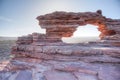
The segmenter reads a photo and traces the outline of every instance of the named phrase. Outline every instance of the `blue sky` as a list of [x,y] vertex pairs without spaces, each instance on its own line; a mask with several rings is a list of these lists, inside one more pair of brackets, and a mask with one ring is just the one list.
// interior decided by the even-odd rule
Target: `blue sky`
[[[109,18],[118,19],[120,19],[120,0],[0,0],[0,36],[20,36],[30,34],[33,32],[45,33],[45,30],[41,29],[39,25],[38,26],[38,21],[36,19],[37,16],[41,15],[55,11],[59,11],[76,12],[83,12],[90,11],[94,12],[99,9],[101,9],[103,13],[103,15]],[[87,28],[83,28],[86,29],[88,33],[89,31],[90,33],[94,32],[93,34],[96,35],[98,33],[97,30],[95,31],[95,28],[91,27]],[[76,34],[81,34],[80,31]]]

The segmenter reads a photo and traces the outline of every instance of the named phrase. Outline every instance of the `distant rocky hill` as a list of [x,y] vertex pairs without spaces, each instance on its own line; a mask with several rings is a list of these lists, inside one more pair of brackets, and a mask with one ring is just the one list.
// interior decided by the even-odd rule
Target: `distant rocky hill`
[[8,37],[0,36],[0,41],[9,40],[16,40],[18,38],[16,37]]

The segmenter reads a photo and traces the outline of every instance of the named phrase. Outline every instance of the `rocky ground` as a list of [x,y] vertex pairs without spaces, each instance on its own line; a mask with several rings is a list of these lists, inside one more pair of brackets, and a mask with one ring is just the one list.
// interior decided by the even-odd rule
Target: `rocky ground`
[[[0,80],[120,80],[120,57],[119,53],[116,55],[111,55],[98,53],[97,49],[98,50],[104,50],[102,51],[109,49],[114,52],[114,50],[118,52],[119,51],[119,47],[99,47],[95,46],[95,44],[91,43],[93,44],[88,45],[88,47],[84,46],[87,44],[78,44],[82,46],[78,48],[82,50],[83,48],[84,53],[86,52],[86,54],[84,56],[82,53],[82,56],[78,54],[79,55],[74,56],[70,54],[68,55],[64,55],[69,53],[70,52],[65,53],[65,50],[62,52],[64,52],[63,54],[53,54],[56,56],[52,56],[51,49],[50,47],[45,49],[51,53],[47,55],[47,54],[38,55],[39,53],[36,55],[39,56],[38,58],[30,56],[25,56],[21,55],[14,58],[13,59],[1,62]],[[60,49],[62,50],[66,48],[63,46],[64,47],[59,47],[59,51]],[[90,52],[89,49],[93,50],[95,54],[93,54],[93,52]],[[77,50],[77,46],[75,44],[76,48]],[[87,52],[89,52],[89,56],[87,53]],[[109,51],[108,53],[110,53]],[[53,47],[52,48],[53,50]]]
[[17,51],[14,51],[17,56],[15,57],[11,56],[10,51],[11,53],[11,49],[15,42],[16,41],[2,41],[0,45],[1,52],[0,70],[0,80],[120,80],[120,47],[118,46],[111,46],[110,44],[101,42],[77,43],[79,44],[68,44],[59,42],[57,43],[44,43],[38,42],[30,44],[32,45],[26,44],[21,44],[17,45]]

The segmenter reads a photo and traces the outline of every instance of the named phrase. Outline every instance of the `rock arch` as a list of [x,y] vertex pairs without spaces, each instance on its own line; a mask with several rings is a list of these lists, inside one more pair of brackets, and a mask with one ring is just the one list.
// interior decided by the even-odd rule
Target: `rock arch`
[[[59,38],[61,39],[63,37],[71,37],[76,30],[76,29],[78,26],[82,26],[88,24],[89,24],[93,25],[98,26],[98,30],[102,33],[99,35],[101,39],[105,39],[107,38],[111,39],[111,35],[113,38],[113,35],[117,35],[115,34],[120,33],[120,30],[115,29],[120,26],[120,21],[120,20],[115,20],[108,18],[106,18],[106,17],[102,15],[102,11],[100,10],[99,10],[95,12],[85,12],[81,13],[65,12],[56,12],[40,16],[37,17],[38,21],[39,19],[39,24],[42,28],[46,29],[46,35],[49,37]],[[116,28],[113,26],[117,26]],[[119,25],[117,25],[118,23]]]

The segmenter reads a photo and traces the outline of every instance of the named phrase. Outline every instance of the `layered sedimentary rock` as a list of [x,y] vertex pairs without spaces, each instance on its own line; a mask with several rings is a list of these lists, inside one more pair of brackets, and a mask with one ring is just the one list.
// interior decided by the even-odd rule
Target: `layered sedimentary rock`
[[[25,54],[34,56],[35,52],[37,54],[44,54],[48,53],[51,55],[50,53],[54,54],[64,54],[68,55],[75,54],[81,54],[88,53],[89,55],[89,52],[94,54],[98,53],[107,54],[106,47],[104,46],[108,46],[111,50],[113,50],[112,52],[108,52],[112,54],[113,53],[118,55],[119,58],[119,54],[120,38],[120,20],[107,18],[106,17],[102,15],[102,11],[100,10],[99,10],[95,12],[73,13],[74,12],[55,12],[37,17],[38,21],[39,19],[39,24],[41,27],[42,28],[46,29],[46,34],[35,33],[27,35],[28,36],[19,37],[17,41],[17,45],[14,47],[13,48],[13,53],[19,54]],[[82,25],[86,25],[87,24],[97,25],[98,26],[98,30],[102,33],[100,35],[101,41],[99,42],[95,42],[92,44],[88,43],[88,44],[67,44],[61,41],[62,37],[71,37],[76,30],[77,27]],[[88,47],[90,46],[97,47],[97,49],[91,48]],[[119,48],[116,50],[114,50],[114,46],[115,47]],[[85,51],[88,49],[91,49],[87,52]],[[101,50],[101,47],[106,48]],[[30,51],[33,54],[29,54]],[[111,47],[112,45],[113,49]],[[82,48],[83,46],[84,48],[84,49]],[[35,56],[38,57],[40,56]],[[75,50],[74,48],[75,46]]]
[[[12,60],[10,62],[5,68],[4,66],[4,70],[0,72],[0,79],[3,80],[7,80],[5,79],[12,80],[64,80],[120,80],[120,20],[107,18],[101,14],[103,13],[101,12],[103,11],[99,10],[95,12],[85,12],[81,13],[67,12],[56,12],[36,17],[39,21],[39,26],[40,24],[41,28],[46,29],[46,34],[34,33],[25,36],[19,37],[17,41],[16,40],[16,45],[12,47],[12,52],[15,56],[16,57]],[[101,41],[97,42],[82,43],[74,44],[70,44],[62,42],[62,37],[71,37],[76,30],[78,26],[86,25],[87,24],[98,25],[98,29],[101,33],[100,35]],[[7,64],[5,63],[0,63],[3,64]]]
[[[120,20],[118,19],[114,19],[106,18],[106,17],[102,15],[102,11],[100,10],[96,11],[98,12],[87,12],[81,13],[65,12],[56,12],[49,14],[44,15],[42,16],[38,16],[37,18],[39,21],[39,23],[41,27],[42,28],[46,29],[46,35],[52,36],[54,37],[58,36],[56,37],[68,37],[72,36],[78,26],[82,26],[88,24],[90,24],[98,26],[98,30],[102,33],[100,35],[101,39],[105,38],[106,37],[110,37],[110,40],[111,38],[110,36],[114,37],[113,36],[114,34],[115,38],[117,36],[119,37],[120,34],[120,27],[119,29],[120,24]],[[118,37],[118,41],[119,39]]]

